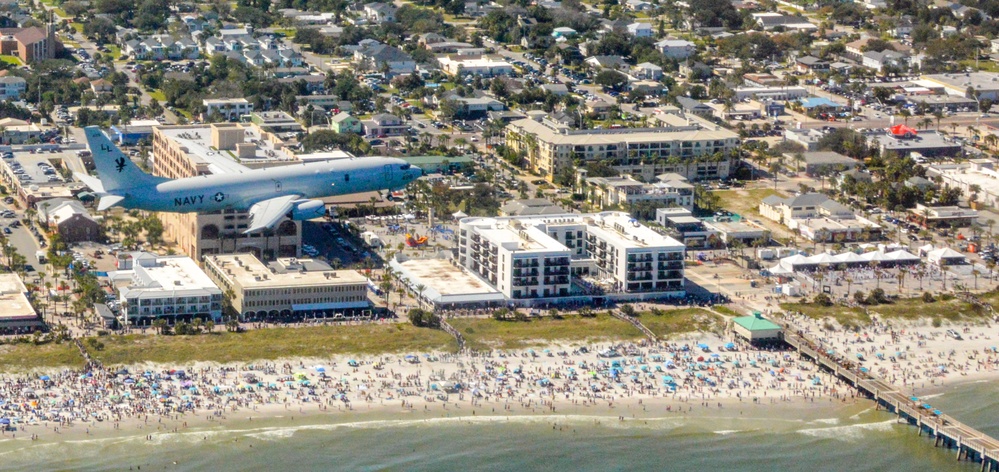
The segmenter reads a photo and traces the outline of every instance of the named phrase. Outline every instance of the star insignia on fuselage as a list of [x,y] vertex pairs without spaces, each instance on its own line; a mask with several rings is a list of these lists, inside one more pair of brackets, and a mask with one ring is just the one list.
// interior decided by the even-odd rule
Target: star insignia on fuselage
[[219,192],[214,195],[214,200],[217,202],[221,202],[225,199],[225,195],[221,192]]

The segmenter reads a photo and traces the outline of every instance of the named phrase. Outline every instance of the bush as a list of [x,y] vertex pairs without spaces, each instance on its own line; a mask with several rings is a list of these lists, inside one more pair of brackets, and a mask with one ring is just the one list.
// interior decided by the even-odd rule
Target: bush
[[492,315],[494,319],[498,321],[502,321],[506,320],[508,313],[509,315],[509,309],[505,308],[500,308],[494,311]]
[[925,292],[923,293],[921,298],[924,303],[932,303],[936,301],[936,300],[930,292]]
[[825,307],[832,306],[833,302],[829,295],[824,293],[819,293],[813,298],[813,303]]
[[889,301],[883,289],[875,288],[870,293],[867,299],[868,304],[874,305],[888,303]]
[[637,316],[637,312],[631,304],[624,304],[618,309],[622,314],[629,317],[633,317]]
[[408,313],[408,317],[411,323],[415,326],[419,327],[440,328],[440,317],[428,311],[418,308],[413,308]]
[[934,317],[931,323],[934,328],[938,328],[942,326],[942,320],[938,317]]
[[867,298],[865,294],[862,290],[859,290],[854,293],[854,299],[857,303],[862,304],[866,304],[867,300]]

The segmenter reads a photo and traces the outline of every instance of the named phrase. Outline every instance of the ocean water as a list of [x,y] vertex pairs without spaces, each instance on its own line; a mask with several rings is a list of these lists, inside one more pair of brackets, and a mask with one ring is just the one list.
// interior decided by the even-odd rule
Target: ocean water
[[[814,407],[754,407],[741,412],[734,408],[694,411],[693,415],[619,421],[617,417],[571,416],[472,417],[426,419],[417,417],[392,420],[363,416],[348,424],[338,416],[311,417],[304,423],[285,418],[229,424],[225,430],[213,428],[157,436],[150,442],[142,435],[49,443],[0,440],[0,470],[13,470],[213,470],[296,471],[300,470],[499,471],[528,470],[555,471],[660,470],[814,471],[978,471],[975,465],[955,461],[955,451],[933,447],[931,440],[917,436],[915,427],[895,423],[893,415],[875,410],[871,402],[862,402],[849,406],[818,404]],[[999,437],[999,382],[982,382],[947,388],[922,397],[962,421]]]

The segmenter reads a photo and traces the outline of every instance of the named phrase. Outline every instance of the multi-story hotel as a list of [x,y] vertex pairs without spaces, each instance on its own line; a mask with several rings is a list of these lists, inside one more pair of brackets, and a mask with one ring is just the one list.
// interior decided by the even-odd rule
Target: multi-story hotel
[[336,313],[349,313],[371,308],[371,304],[367,296],[367,279],[356,271],[348,270],[333,271],[330,266],[322,262],[307,259],[281,258],[267,266],[251,255],[213,255],[205,258],[205,269],[209,277],[225,291],[232,294],[231,302],[235,311],[245,318],[285,317],[307,313],[332,316]]
[[656,175],[673,172],[692,180],[728,178],[733,153],[739,146],[738,134],[722,128],[707,129],[697,123],[684,126],[668,126],[660,128],[632,128],[589,130],[575,130],[555,125],[544,120],[523,119],[509,123],[506,129],[506,144],[515,152],[524,152],[530,169],[549,180],[563,172],[572,171],[575,161],[592,162],[606,161],[620,172],[642,177],[646,181],[652,181]]
[[487,282],[510,299],[556,298],[620,294],[633,298],[654,297],[677,297],[685,295],[684,282],[684,244],[674,239],[660,234],[641,224],[624,212],[605,212],[593,214],[575,214],[496,218],[465,218],[459,223],[458,264]]
[[[228,172],[238,172],[247,168],[262,168],[298,162],[295,156],[285,150],[281,141],[273,135],[262,131],[253,124],[211,124],[201,125],[156,127],[153,133],[153,168],[156,175],[173,179]],[[243,233],[250,223],[248,213],[227,210],[213,213],[159,213],[164,224],[165,238],[176,242],[184,253],[197,260],[208,254],[251,253],[264,260],[272,260],[277,257],[294,257],[298,255],[301,242],[301,222],[284,219],[272,229],[248,235]]]

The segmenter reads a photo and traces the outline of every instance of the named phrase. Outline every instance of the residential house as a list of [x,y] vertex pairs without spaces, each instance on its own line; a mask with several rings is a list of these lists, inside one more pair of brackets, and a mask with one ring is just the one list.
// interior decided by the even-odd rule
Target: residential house
[[683,96],[677,96],[676,99],[682,110],[686,113],[702,116],[708,116],[713,113],[713,109],[706,104],[697,100]]
[[561,96],[568,95],[569,91],[568,87],[564,84],[543,84],[541,88],[557,96]]
[[369,120],[363,121],[364,130],[368,137],[376,137],[380,138],[404,135],[408,127],[402,119],[394,115],[384,113],[375,115]]
[[386,44],[377,43],[372,45],[368,45],[358,48],[354,53],[354,61],[370,71],[387,72],[389,76],[393,76],[410,74],[414,72],[416,68],[415,60],[408,54],[397,48]]
[[902,53],[890,50],[883,51],[865,51],[862,57],[862,65],[880,72],[884,72],[886,68],[897,68],[908,69],[908,56]]
[[325,92],[325,75],[302,75],[279,78],[278,83],[283,83],[295,85],[301,82],[305,82],[305,88],[307,92],[320,94]]
[[189,38],[183,38],[175,39],[169,35],[154,35],[141,39],[134,39],[123,43],[123,52],[133,59],[140,60],[151,60],[158,61],[166,59],[174,60],[189,59],[197,59],[200,55],[200,49],[197,42]]
[[653,4],[644,0],[626,0],[625,7],[629,10],[636,12],[645,12],[650,10],[654,8]]
[[0,77],[0,99],[7,100],[19,100],[26,89],[26,80],[20,77],[7,75],[9,76]]
[[651,25],[647,23],[636,22],[631,24],[627,25],[627,30],[629,34],[637,38],[642,38],[653,37],[653,30]]
[[341,112],[331,117],[331,128],[334,132],[341,133],[352,133],[361,134],[363,128],[360,120],[346,112]]
[[830,66],[829,62],[820,59],[809,55],[808,56],[798,57],[795,61],[795,67],[798,72],[807,73],[824,72],[829,70]]
[[92,90],[95,94],[108,93],[113,90],[113,85],[110,81],[103,79],[100,79],[90,82],[90,86]]
[[665,39],[655,43],[656,48],[665,56],[676,59],[684,59],[692,55],[696,50],[695,44],[689,41],[678,39]]
[[631,70],[633,76],[639,79],[657,81],[663,77],[663,68],[657,65],[647,62],[634,66]]
[[558,27],[553,29],[551,36],[556,39],[561,38],[568,38],[573,37],[577,35],[577,31],[572,28],[566,27]]
[[396,21],[395,16],[397,9],[392,3],[384,3],[378,2],[378,3],[365,4],[363,12],[366,19],[373,23],[379,24],[384,23],[393,23]]
[[602,55],[598,56],[593,56],[586,58],[584,62],[592,67],[599,69],[609,69],[620,70],[627,66],[626,60],[620,56],[615,56]]
[[777,29],[782,29],[788,31],[817,31],[818,27],[801,16],[790,16],[772,12],[765,12],[763,13],[753,13],[752,16],[756,21],[758,25],[766,31],[771,31]]
[[616,106],[602,100],[597,100],[595,101],[589,101],[584,104],[584,109],[587,114],[592,115],[597,119],[606,119],[611,110]]
[[847,207],[821,193],[806,193],[801,195],[784,198],[775,195],[764,198],[759,206],[761,216],[778,222],[799,233],[814,242],[847,242],[880,239],[882,228],[874,222],[856,215]]

